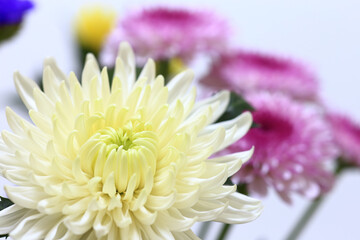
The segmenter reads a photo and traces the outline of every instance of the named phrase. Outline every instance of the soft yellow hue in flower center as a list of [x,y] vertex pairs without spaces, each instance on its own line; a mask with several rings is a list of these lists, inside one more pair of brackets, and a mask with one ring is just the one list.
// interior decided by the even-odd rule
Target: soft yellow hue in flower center
[[141,140],[143,136],[147,135],[148,138],[155,141],[154,139],[156,134],[150,131],[150,125],[146,125],[139,122],[135,122],[135,124],[130,120],[124,127],[116,130],[110,127],[103,129],[99,130],[98,134],[101,134],[100,138],[107,146],[107,153],[114,149],[119,150],[123,150],[125,151],[133,149],[138,149],[143,142],[139,140]]
[[100,131],[102,135],[101,134],[100,138],[106,145],[107,143],[107,152],[109,152],[114,149],[118,149],[127,151],[129,149],[133,146],[132,137],[132,132],[124,131],[122,129],[116,130],[112,128],[107,128],[109,129],[104,129]]
[[97,53],[100,51],[103,44],[107,36],[114,26],[116,18],[116,15],[114,11],[107,9],[105,9],[99,6],[89,7],[83,9],[80,13],[76,23],[76,28],[78,39],[81,45],[85,48],[93,51]]
[[100,177],[103,183],[109,187],[115,188],[109,184],[115,184],[116,192],[121,193],[128,191],[135,191],[144,188],[146,179],[149,175],[153,176],[156,170],[156,164],[158,153],[158,144],[157,135],[152,131],[151,125],[137,120],[133,121],[129,120],[124,126],[117,129],[111,127],[107,127],[99,130],[90,138],[85,143],[80,149],[80,154],[81,170],[93,177]]

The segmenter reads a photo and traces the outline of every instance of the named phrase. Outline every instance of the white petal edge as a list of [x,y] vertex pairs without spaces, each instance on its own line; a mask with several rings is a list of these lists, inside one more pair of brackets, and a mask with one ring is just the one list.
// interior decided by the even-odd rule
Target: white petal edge
[[8,207],[0,211],[0,234],[7,234],[15,228],[16,226],[21,220],[30,210],[19,206],[15,204],[13,205]]
[[258,200],[239,193],[235,192],[223,199],[224,203],[228,202],[229,206],[214,220],[216,221],[223,222],[229,224],[237,224],[246,223],[254,220],[259,217],[262,212],[263,208],[262,202]]
[[129,43],[127,42],[122,42],[119,47],[118,53],[115,66],[114,77],[118,76],[116,75],[124,76],[124,78],[119,79],[123,82],[123,86],[127,86],[126,91],[124,91],[130,93],[134,83],[135,83],[135,70],[136,72],[135,65],[135,56],[133,51]]
[[189,231],[181,232],[173,232],[174,239],[177,240],[202,240],[194,234],[191,230],[187,230]]
[[94,55],[90,53],[89,52],[86,56],[86,59],[84,68],[82,72],[82,74],[81,81],[84,92],[88,94],[89,97],[90,93],[90,88],[91,82],[94,77],[96,77],[98,78],[98,82],[99,84],[101,75],[99,66],[96,59]]
[[190,87],[194,78],[194,72],[191,70],[187,70],[178,74],[170,80],[167,86],[169,90],[168,101],[169,105],[170,104],[180,97],[178,96],[183,96],[185,93]]
[[155,63],[153,59],[148,59],[148,60],[142,70],[140,74],[139,75],[138,79],[146,78],[148,84],[152,84],[155,79],[156,70]]
[[247,162],[252,156],[254,152],[254,147],[253,147],[249,150],[235,153],[222,156],[208,159],[206,161],[210,163],[217,163],[226,164],[228,167],[228,172],[229,176],[231,176],[237,172],[245,162]]
[[18,71],[14,73],[14,81],[16,89],[22,100],[28,109],[36,109],[36,105],[34,100],[33,97],[33,89],[35,88],[39,88],[37,84],[32,80],[28,78],[23,76],[22,76]]
[[213,110],[213,114],[209,123],[213,123],[215,121],[223,114],[227,107],[229,103],[230,99],[230,92],[225,90],[223,90],[208,98],[196,103],[192,111],[192,113],[197,112],[197,111],[205,106],[216,106],[215,110],[214,108]]
[[224,128],[226,131],[226,136],[223,142],[214,152],[216,152],[221,150],[227,147],[235,142],[241,138],[247,133],[250,128],[252,124],[252,116],[250,112],[245,112],[243,113],[237,117],[231,120],[226,121],[213,124],[206,127],[200,132],[200,136],[214,130],[220,127]]
[[66,83],[67,87],[69,87],[69,81],[65,74],[64,74],[58,66],[56,60],[52,58],[46,58],[44,61],[43,65],[43,69],[47,68],[45,67],[50,67],[54,73],[58,82],[59,83],[64,80]]

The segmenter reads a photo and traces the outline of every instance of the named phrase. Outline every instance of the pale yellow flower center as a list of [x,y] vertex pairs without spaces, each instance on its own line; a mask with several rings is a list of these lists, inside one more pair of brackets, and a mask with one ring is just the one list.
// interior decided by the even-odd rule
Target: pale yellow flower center
[[99,130],[80,148],[80,157],[81,167],[83,171],[91,176],[101,177],[104,184],[112,173],[117,193],[123,193],[130,188],[134,191],[138,189],[142,189],[145,185],[146,176],[149,174],[154,174],[156,169],[156,161],[158,154],[158,142],[157,135],[151,129],[151,125],[143,123],[139,121],[130,121],[121,128],[115,129],[111,127],[107,127]]

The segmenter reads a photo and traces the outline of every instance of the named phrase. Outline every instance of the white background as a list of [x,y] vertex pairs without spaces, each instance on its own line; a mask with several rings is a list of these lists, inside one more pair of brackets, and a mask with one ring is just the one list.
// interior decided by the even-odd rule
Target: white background
[[[187,6],[213,9],[229,20],[234,30],[233,46],[237,46],[295,57],[306,62],[316,70],[321,82],[321,94],[329,106],[360,120],[359,100],[360,80],[360,27],[360,1],[352,0],[322,0],[312,1],[308,0],[296,1],[277,0],[217,1],[213,0],[181,1],[147,1],[143,0],[123,1],[101,1],[116,10],[121,17],[128,11],[142,6],[155,5],[160,3],[164,5]],[[20,34],[9,42],[0,45],[0,129],[8,129],[4,112],[6,106],[10,106],[18,112],[24,112],[22,105],[16,102],[15,90],[11,76],[15,70],[20,70],[24,75],[35,78],[42,70],[42,62],[45,57],[54,56],[65,73],[76,69],[74,41],[73,36],[73,21],[80,7],[94,1],[48,0],[38,0],[35,11],[29,14]],[[309,226],[300,239],[360,239],[359,221],[360,209],[360,171],[353,171],[340,178],[335,187]],[[260,219],[248,224],[233,226],[228,239],[284,239],[286,234],[308,202],[297,196],[292,206],[285,205],[273,192],[263,201],[265,209]],[[214,236],[218,225],[208,235]]]

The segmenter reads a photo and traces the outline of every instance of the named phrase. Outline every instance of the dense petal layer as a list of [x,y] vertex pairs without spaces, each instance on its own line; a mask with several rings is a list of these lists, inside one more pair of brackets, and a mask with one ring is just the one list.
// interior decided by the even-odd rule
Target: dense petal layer
[[252,118],[250,113],[245,113],[230,121],[213,124],[225,109],[229,99],[229,92],[221,92],[209,99],[196,104],[196,91],[190,87],[194,73],[186,71],[173,78],[166,87],[162,76],[155,77],[154,61],[149,60],[138,78],[135,80],[135,57],[128,43],[122,43],[116,61],[115,74],[110,88],[106,68],[101,71],[93,54],[87,56],[80,84],[73,72],[67,78],[50,58],[44,62],[44,93],[32,81],[16,73],[17,89],[28,107],[33,124],[24,120],[10,109],[5,110],[11,131],[3,131],[0,149],[4,154],[0,158],[1,174],[16,186],[6,186],[7,195],[16,204],[0,212],[0,231],[18,240],[25,236],[36,239],[198,239],[189,229],[195,222],[214,220],[232,223],[241,223],[254,220],[262,209],[259,202],[234,192],[236,186],[224,186],[226,179],[240,168],[252,155],[253,150],[221,157],[209,158],[217,152],[241,138],[251,126]]

